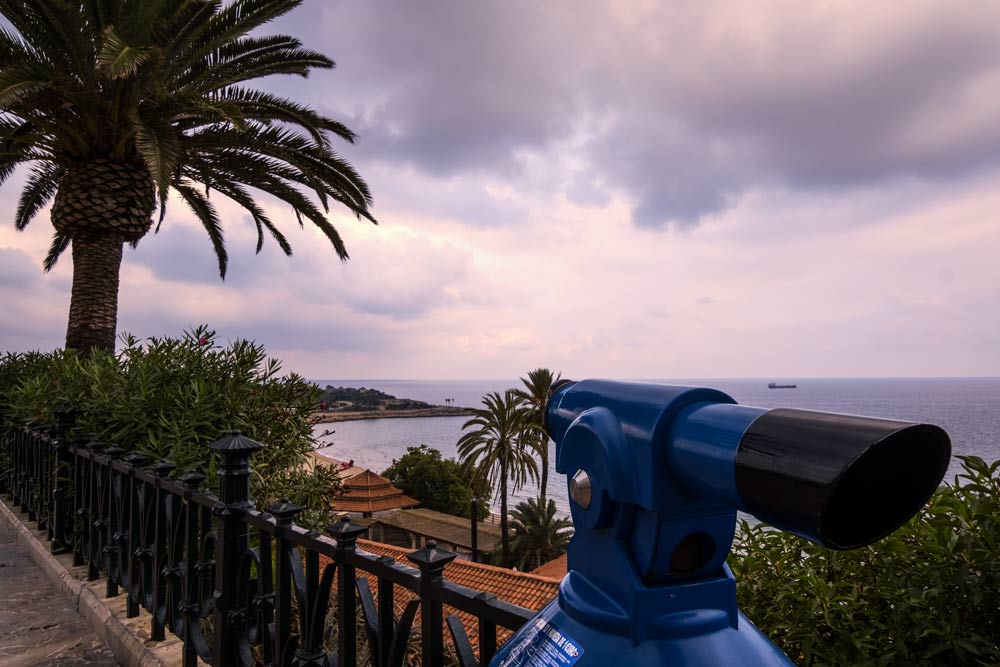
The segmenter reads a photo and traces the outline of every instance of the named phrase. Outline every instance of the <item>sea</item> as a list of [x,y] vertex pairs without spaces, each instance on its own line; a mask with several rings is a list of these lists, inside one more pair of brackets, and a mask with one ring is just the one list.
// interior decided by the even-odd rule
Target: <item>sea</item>
[[[1000,460],[1000,378],[920,378],[806,379],[790,378],[698,380],[694,379],[642,380],[651,383],[709,387],[724,391],[741,404],[768,408],[789,407],[914,421],[941,426],[952,439],[953,459],[944,481],[952,483],[961,470],[961,463],[954,455],[976,455],[988,461]],[[314,430],[317,446],[324,454],[380,472],[405,453],[407,447],[425,444],[441,451],[444,457],[457,457],[456,445],[467,417],[431,417],[360,420],[317,425]],[[451,405],[479,408],[484,394],[522,386],[519,380],[472,380],[452,381],[325,379],[315,381],[320,385],[373,388],[401,398],[415,399],[435,405]],[[567,479],[550,467],[548,494],[554,500],[560,514],[569,514]],[[537,485],[529,483],[512,494],[511,505],[538,494]],[[768,389],[768,382],[798,385],[795,389]],[[549,458],[555,464],[554,445]]]

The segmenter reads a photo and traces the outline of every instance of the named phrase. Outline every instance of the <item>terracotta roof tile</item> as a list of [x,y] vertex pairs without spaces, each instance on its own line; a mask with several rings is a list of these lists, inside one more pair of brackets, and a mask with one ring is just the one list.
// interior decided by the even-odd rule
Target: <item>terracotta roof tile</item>
[[380,488],[395,488],[388,479],[367,469],[362,472],[350,478],[343,483],[344,488],[351,489]]
[[401,494],[390,498],[370,499],[357,499],[340,496],[333,501],[333,506],[336,511],[368,513],[384,511],[394,509],[416,507],[420,502],[416,500]]
[[419,501],[404,495],[402,491],[392,485],[388,479],[366,470],[344,481],[338,494],[332,503],[335,510],[341,511],[367,513],[400,508],[408,508],[417,506]]
[[534,574],[547,577],[552,577],[560,579],[566,575],[568,571],[568,560],[566,553],[548,562],[543,564],[531,572]]

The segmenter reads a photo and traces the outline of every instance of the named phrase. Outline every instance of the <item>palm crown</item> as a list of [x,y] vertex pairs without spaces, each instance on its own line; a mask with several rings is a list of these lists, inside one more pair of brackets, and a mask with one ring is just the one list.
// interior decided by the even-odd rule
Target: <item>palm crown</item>
[[[279,74],[307,75],[312,68],[331,69],[334,61],[285,35],[255,36],[250,32],[302,4],[300,0],[101,0],[0,0],[0,12],[11,26],[0,31],[0,184],[22,163],[32,163],[16,214],[16,227],[22,230],[53,197],[52,221],[56,232],[44,266],[48,270],[72,243],[74,247],[74,303],[77,299],[77,252],[91,253],[125,242],[135,243],[150,229],[157,199],[162,223],[169,192],[173,189],[201,221],[214,247],[223,278],[227,263],[222,224],[208,193],[215,190],[244,208],[257,227],[259,253],[266,231],[288,255],[292,251],[284,235],[255,200],[253,190],[269,194],[290,205],[301,225],[306,218],[324,233],[341,259],[348,258],[344,242],[324,214],[333,200],[372,222],[370,193],[361,176],[330,148],[334,136],[352,143],[356,136],[346,127],[301,104],[247,86],[255,78]],[[114,272],[116,309],[117,265]]]
[[497,490],[501,501],[501,540],[503,561],[507,562],[509,545],[507,501],[508,482],[516,492],[528,479],[537,480],[538,475],[537,464],[526,447],[525,437],[530,428],[526,414],[512,390],[508,390],[502,395],[495,391],[483,397],[483,408],[473,410],[474,416],[463,424],[463,434],[458,441],[457,448],[463,466],[472,474],[474,482],[487,482],[490,487]]
[[535,434],[534,446],[538,453],[541,463],[540,498],[543,505],[546,498],[549,466],[549,444],[550,436],[545,422],[548,400],[556,390],[569,381],[561,379],[561,373],[554,373],[548,368],[536,368],[528,373],[528,378],[520,378],[524,388],[515,390],[515,394],[524,406],[528,420]]

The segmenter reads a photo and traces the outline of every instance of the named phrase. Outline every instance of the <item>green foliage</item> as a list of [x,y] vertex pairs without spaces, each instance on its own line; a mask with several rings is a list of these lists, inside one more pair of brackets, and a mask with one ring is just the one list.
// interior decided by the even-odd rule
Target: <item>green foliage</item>
[[[423,445],[416,447],[407,447],[407,453],[399,459],[394,459],[391,466],[381,473],[406,494],[420,501],[422,507],[432,510],[466,518],[470,517],[473,492],[463,475],[459,464],[452,459],[443,459],[439,450]],[[480,518],[485,518],[489,511],[487,502],[481,502],[479,508]]]
[[532,431],[527,415],[513,390],[508,390],[502,395],[495,391],[483,397],[483,408],[473,410],[474,417],[463,424],[463,434],[456,445],[463,470],[468,473],[474,485],[487,485],[498,493],[500,498],[501,540],[502,560],[507,561],[509,553],[508,517],[508,484],[516,492],[529,478],[538,480],[538,466],[531,454],[532,450],[529,444]]
[[308,509],[304,523],[317,523],[327,520],[329,501],[339,480],[330,468],[304,469],[308,453],[313,446],[309,416],[320,390],[296,374],[280,376],[280,361],[268,358],[262,346],[240,339],[221,347],[213,331],[201,326],[179,338],[152,338],[142,341],[123,335],[124,347],[117,356],[98,350],[86,359],[72,351],[58,351],[48,355],[8,355],[0,361],[0,377],[13,419],[54,423],[54,408],[65,403],[80,411],[70,436],[82,440],[96,440],[175,463],[177,475],[195,469],[214,475],[216,465],[207,446],[234,428],[266,446],[253,457],[252,493],[257,505],[262,508],[284,496]]
[[550,437],[545,422],[545,415],[549,398],[559,388],[569,381],[561,379],[561,373],[554,373],[548,368],[536,368],[528,373],[528,378],[520,378],[524,388],[515,390],[515,394],[525,410],[530,428],[530,446],[538,453],[541,464],[540,497],[543,502],[547,494],[549,462],[549,443]]
[[8,353],[0,357],[0,423],[10,417],[9,396],[10,391],[26,377],[31,374],[35,373],[38,368],[47,361],[47,356],[37,352],[19,353]]
[[980,666],[1000,664],[1000,461],[989,465],[977,457],[962,457],[964,470],[951,485],[940,489],[920,514],[887,538],[857,551],[835,552],[762,525],[741,524],[730,561],[738,582],[739,605],[746,615],[799,665],[911,666]]
[[526,501],[520,502],[511,513],[513,535],[510,546],[511,551],[509,564],[525,571],[534,569],[566,552],[569,541],[573,533],[573,525],[570,519],[557,517],[555,502],[549,498],[546,504],[541,498],[530,498]]

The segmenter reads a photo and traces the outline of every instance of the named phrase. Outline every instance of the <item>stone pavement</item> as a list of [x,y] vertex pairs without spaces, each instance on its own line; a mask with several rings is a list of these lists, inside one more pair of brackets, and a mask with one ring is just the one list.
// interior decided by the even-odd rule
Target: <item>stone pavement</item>
[[77,612],[54,587],[20,544],[16,542],[13,529],[6,521],[0,520],[0,664],[4,667],[115,667],[119,665],[109,650]]

